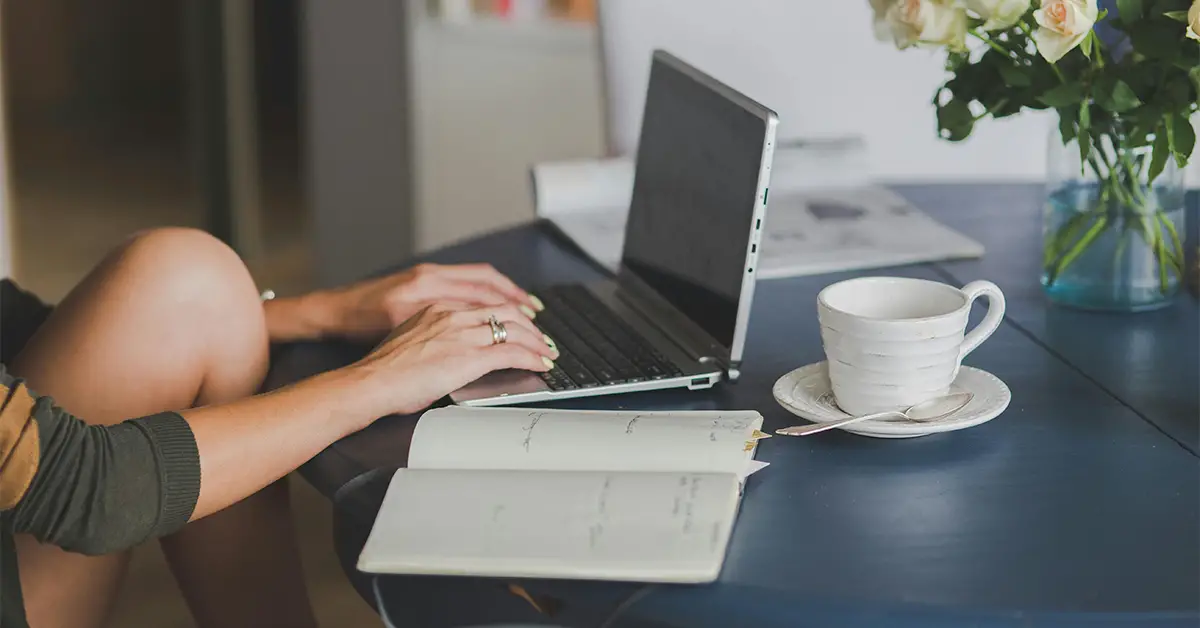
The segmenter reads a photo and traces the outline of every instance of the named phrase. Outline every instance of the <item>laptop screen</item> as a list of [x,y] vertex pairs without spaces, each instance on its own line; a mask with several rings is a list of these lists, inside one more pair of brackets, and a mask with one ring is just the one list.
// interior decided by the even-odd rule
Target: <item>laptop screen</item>
[[623,252],[622,264],[727,348],[733,344],[739,298],[746,274],[745,263],[755,206],[767,121],[655,56],[651,69],[637,154],[634,184]]

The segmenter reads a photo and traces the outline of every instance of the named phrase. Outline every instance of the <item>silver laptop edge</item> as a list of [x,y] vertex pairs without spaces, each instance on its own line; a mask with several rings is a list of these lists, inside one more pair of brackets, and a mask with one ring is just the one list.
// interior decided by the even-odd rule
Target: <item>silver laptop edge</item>
[[752,218],[746,240],[744,275],[738,300],[734,333],[731,345],[727,348],[623,264],[614,279],[606,279],[587,286],[597,298],[684,371],[681,376],[646,381],[551,392],[537,376],[527,373],[489,376],[452,394],[453,401],[462,405],[477,406],[505,405],[676,388],[702,389],[710,387],[723,378],[737,380],[744,351],[756,282],[756,275],[779,118],[773,111],[668,53],[658,49],[652,59],[668,65],[714,91],[766,122]]

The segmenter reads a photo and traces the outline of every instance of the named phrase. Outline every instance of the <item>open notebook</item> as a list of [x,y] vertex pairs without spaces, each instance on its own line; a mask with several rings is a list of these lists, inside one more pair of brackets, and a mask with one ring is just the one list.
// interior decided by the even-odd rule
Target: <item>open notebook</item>
[[418,422],[410,450],[408,468],[396,471],[357,565],[362,572],[376,573],[613,580],[696,583],[716,580],[721,568],[747,476],[767,465],[753,459],[763,420],[757,412],[609,412],[453,407],[427,411]]

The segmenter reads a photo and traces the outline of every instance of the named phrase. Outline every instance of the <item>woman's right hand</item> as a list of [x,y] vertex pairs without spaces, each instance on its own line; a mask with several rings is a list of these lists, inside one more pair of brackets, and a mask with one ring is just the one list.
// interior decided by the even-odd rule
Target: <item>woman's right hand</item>
[[[493,371],[511,369],[545,372],[551,369],[557,354],[531,320],[514,305],[452,310],[442,306],[427,307],[398,327],[369,354],[351,367],[366,377],[365,392],[372,397],[372,407],[378,408],[378,416],[413,413],[427,407],[438,399]],[[494,345],[489,319],[493,315],[507,329],[507,342]]]

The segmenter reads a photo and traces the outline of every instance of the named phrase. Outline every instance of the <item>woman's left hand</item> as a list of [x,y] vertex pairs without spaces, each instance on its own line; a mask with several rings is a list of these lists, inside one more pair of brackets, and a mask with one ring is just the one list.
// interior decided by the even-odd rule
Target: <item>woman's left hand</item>
[[[291,303],[279,303],[268,308],[267,319],[274,340],[290,340],[312,335],[345,337],[350,339],[376,341],[425,308],[435,304],[445,308],[458,309],[513,305],[531,319],[545,306],[489,264],[442,265],[422,264],[401,272],[298,298]],[[317,334],[299,333],[295,320],[322,320]]]

